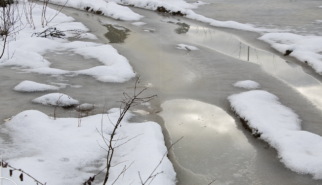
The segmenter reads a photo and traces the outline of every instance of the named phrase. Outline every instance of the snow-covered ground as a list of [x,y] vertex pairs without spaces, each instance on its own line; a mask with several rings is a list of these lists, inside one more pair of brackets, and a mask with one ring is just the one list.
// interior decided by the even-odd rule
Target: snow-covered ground
[[[8,140],[0,139],[1,147],[0,151],[1,157],[13,166],[24,170],[41,182],[49,184],[81,184],[99,171],[104,169],[106,162],[106,151],[100,147],[105,145],[97,129],[102,128],[104,134],[108,136],[112,130],[111,121],[115,123],[119,117],[119,109],[112,109],[106,114],[91,116],[80,119],[74,118],[59,118],[55,119],[41,112],[34,110],[28,110],[21,112],[3,125],[0,132],[4,135],[8,136]],[[0,60],[0,68],[9,67],[24,73],[34,73],[46,75],[65,76],[89,75],[103,82],[116,82],[121,83],[127,81],[136,76],[128,60],[117,52],[112,45],[80,41],[68,41],[67,38],[78,36],[79,39],[98,39],[93,34],[85,33],[89,31],[82,23],[76,22],[72,18],[60,13],[47,25],[41,25],[42,6],[34,4],[33,15],[34,26],[29,24],[24,14],[21,15],[21,20],[14,25],[21,29],[18,34],[11,38],[4,55]],[[134,116],[130,113],[126,114],[121,127],[117,131],[116,136],[120,138],[129,138],[138,137],[119,147],[115,151],[114,166],[111,171],[108,183],[112,184],[124,167],[129,168],[124,175],[114,184],[140,184],[139,171],[143,180],[147,179],[167,151],[162,133],[161,127],[156,122],[130,123],[129,119]],[[44,58],[43,55],[49,52],[62,52],[62,51],[80,55],[87,59],[93,59],[99,61],[102,65],[83,70],[73,71],[51,68],[51,61]],[[107,12],[106,15],[116,19],[127,20],[139,20],[142,16],[134,13],[128,8],[112,2],[108,3],[99,0],[88,3],[70,0],[68,6],[77,6],[80,10],[89,5],[96,11]],[[45,105],[62,106],[76,105],[80,102],[65,94],[59,92],[43,95],[31,101]],[[162,163],[154,173],[163,172],[152,181],[155,185],[175,184],[176,174],[169,159],[165,157]],[[28,92],[52,90],[58,90],[70,84],[61,83],[52,85],[36,83],[27,79],[14,87],[16,91]],[[37,37],[32,34],[41,32],[52,26],[66,34],[63,38],[49,38]],[[3,176],[14,180],[19,183],[19,173],[13,171],[13,177],[9,177],[9,170],[3,170]],[[47,8],[47,19],[56,13],[54,9]],[[33,180],[25,176],[23,184],[34,184]],[[22,3],[16,6],[22,11]],[[82,34],[80,35],[72,31],[76,29]]]
[[277,150],[281,162],[285,163],[285,166],[293,171],[303,174],[309,174],[313,175],[314,179],[322,179],[322,137],[318,135],[305,131],[301,131],[301,121],[296,113],[289,108],[281,104],[278,97],[266,91],[258,90],[254,90],[233,95],[228,97],[232,110],[245,121],[252,131],[252,133],[268,143],[271,146]]
[[[111,45],[103,44],[99,44],[92,42],[87,42],[79,41],[69,42],[64,39],[54,39],[38,37],[32,37],[33,33],[41,32],[50,27],[54,27],[59,30],[63,31],[67,31],[72,29],[76,29],[83,32],[89,31],[82,23],[74,22],[74,19],[63,14],[58,14],[53,21],[43,28],[41,24],[41,17],[42,13],[40,7],[36,6],[33,13],[33,18],[35,25],[35,29],[29,26],[25,17],[23,15],[21,20],[24,25],[20,25],[21,27],[25,26],[16,37],[14,41],[10,42],[6,48],[5,55],[0,60],[0,66],[14,66],[18,67],[25,72],[32,72],[42,74],[54,75],[75,74],[82,74],[92,76],[98,80],[104,82],[124,82],[136,76],[127,59],[118,53]],[[93,58],[99,61],[104,65],[98,66],[88,69],[77,71],[69,71],[50,67],[51,64],[49,60],[44,59],[42,55],[48,52],[58,52],[61,51],[69,51],[81,55],[85,58]],[[89,33],[81,34],[82,38],[88,38],[92,39],[97,37]],[[47,8],[47,15],[53,15],[57,11]],[[75,36],[73,33],[66,32],[66,38]],[[17,6],[22,10],[22,5],[20,4]]]
[[[119,109],[112,109],[107,114],[91,116],[82,118],[80,127],[77,127],[81,121],[76,118],[57,118],[56,120],[41,112],[33,110],[24,111],[15,116],[1,128],[1,134],[7,134],[13,139],[11,143],[1,143],[1,149],[2,157],[8,161],[10,165],[24,170],[41,182],[54,185],[83,184],[86,180],[105,168],[106,160],[106,151],[100,147],[107,147],[98,131],[107,136],[111,133],[113,126],[110,120],[115,124],[119,116]],[[116,165],[111,171],[108,184],[112,184],[124,167],[128,168],[125,174],[114,184],[140,184],[138,173],[139,171],[143,181],[147,179],[167,151],[160,126],[156,122],[130,123],[129,120],[134,114],[127,113],[117,131],[116,138],[135,138],[120,147],[116,148],[112,165]],[[163,172],[154,179],[153,184],[160,185],[175,185],[176,174],[171,163],[166,156],[155,173]],[[20,173],[14,171],[12,179],[18,183]],[[34,184],[33,180],[25,176],[23,184]],[[3,170],[3,177],[9,177],[9,170]],[[115,146],[128,141],[122,139],[119,143],[115,142]]]

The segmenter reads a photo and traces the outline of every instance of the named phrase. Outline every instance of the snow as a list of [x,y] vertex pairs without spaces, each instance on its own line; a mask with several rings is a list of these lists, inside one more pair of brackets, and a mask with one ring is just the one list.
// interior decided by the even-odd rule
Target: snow
[[312,174],[314,179],[322,179],[322,137],[318,135],[305,131],[301,131],[301,121],[296,113],[289,108],[281,104],[278,97],[266,91],[258,90],[254,90],[233,95],[228,97],[231,107],[240,117],[247,121],[247,123],[252,129],[253,134],[260,134],[260,138],[268,143],[277,150],[281,162],[285,164],[285,166],[293,171],[303,174]]
[[[9,162],[10,165],[25,170],[40,181],[47,184],[58,185],[83,184],[85,180],[94,175],[99,171],[105,168],[106,160],[106,151],[100,147],[107,147],[96,129],[102,129],[102,133],[106,136],[111,133],[113,127],[109,120],[115,123],[119,116],[119,109],[111,109],[108,114],[90,116],[81,119],[81,126],[78,128],[79,120],[76,118],[58,118],[55,120],[43,113],[35,110],[30,110],[22,112],[12,118],[12,120],[5,123],[1,133],[6,133],[12,138],[12,144],[1,142],[1,149],[2,157]],[[115,184],[119,185],[126,184],[140,184],[138,173],[139,171],[143,180],[147,178],[158,164],[167,150],[165,145],[161,127],[156,122],[130,123],[129,119],[134,116],[130,113],[127,113],[116,133],[116,138],[131,138],[136,137],[120,147],[116,148],[112,164],[123,163],[111,168],[109,181],[106,184],[111,184],[116,178],[125,166],[130,167],[122,177]],[[175,180],[176,174],[171,163],[166,156],[156,172],[164,171],[154,179],[153,185],[175,185]],[[15,171],[10,179],[19,182],[19,173]],[[35,184],[29,177],[24,176],[24,184]],[[3,177],[9,177],[9,170],[3,170]],[[101,128],[101,120],[103,124]]]
[[25,92],[29,92],[46,91],[54,91],[59,90],[59,87],[51,85],[43,84],[31,81],[26,80],[21,82],[16,86],[14,88],[15,91]]
[[260,84],[254,81],[250,80],[245,80],[243,81],[239,81],[234,84],[233,85],[233,86],[246,89],[255,89],[260,88]]
[[96,59],[106,66],[99,66],[84,70],[76,71],[76,73],[83,74],[95,77],[98,80],[104,82],[124,82],[129,80],[135,76],[135,72],[134,74],[132,67],[129,65],[129,61],[123,56],[118,54],[117,50],[110,45],[104,45],[100,46],[90,47],[78,48],[73,50],[75,53],[80,54],[88,58],[92,58]]
[[176,48],[178,49],[190,51],[199,50],[197,47],[183,44],[177,44],[177,47]]
[[65,94],[61,93],[50,93],[37,98],[31,101],[34,103],[37,103],[45,105],[61,106],[63,107],[67,106],[71,106],[79,104],[79,101],[74,99],[71,97]]
[[98,14],[114,18],[114,19],[118,19],[126,21],[136,21],[144,17],[132,11],[130,8],[119,5],[114,2],[106,2],[103,0],[92,0],[88,1],[80,0],[68,0],[67,3],[66,2],[66,0],[51,0],[50,2],[54,4],[62,5],[66,4],[67,7],[71,7],[82,10],[88,9],[88,11],[92,11]]
[[309,65],[318,73],[322,74],[322,53],[321,55],[322,49],[322,36],[303,36],[291,33],[268,33],[259,38],[259,39],[264,41],[270,44],[273,48],[282,53],[285,54],[287,50],[292,51],[289,55],[295,57],[300,61]]
[[144,22],[135,22],[133,23],[131,24],[133,25],[138,26],[142,26],[147,24]]
[[[5,66],[14,66],[25,72],[52,75],[66,75],[83,74],[92,76],[101,81],[106,82],[124,82],[136,76],[127,59],[119,54],[111,45],[79,41],[70,42],[64,39],[52,39],[37,37],[31,37],[32,34],[36,32],[40,32],[54,25],[58,29],[64,31],[72,29],[78,29],[85,32],[89,30],[82,23],[74,22],[74,19],[65,15],[60,13],[49,25],[42,28],[41,24],[41,8],[37,4],[33,13],[33,17],[35,24],[35,30],[27,25],[24,29],[22,29],[14,40],[10,42],[6,48],[5,55],[0,60],[0,67]],[[79,71],[69,71],[55,68],[51,68],[51,62],[42,56],[48,52],[61,52],[61,51],[80,54],[85,58],[93,58],[99,60],[103,65]],[[48,15],[52,15],[56,12],[48,7],[47,11]],[[71,33],[66,35],[67,39],[76,35]],[[22,15],[22,22],[27,24],[26,18]],[[22,4],[17,5],[22,9]]]

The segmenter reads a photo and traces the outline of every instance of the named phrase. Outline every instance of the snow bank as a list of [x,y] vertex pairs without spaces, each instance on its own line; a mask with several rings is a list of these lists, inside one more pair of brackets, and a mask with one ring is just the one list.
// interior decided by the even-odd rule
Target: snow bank
[[[3,158],[8,161],[10,165],[23,169],[43,183],[55,185],[83,184],[89,177],[94,175],[99,171],[105,168],[106,160],[106,151],[100,147],[107,147],[96,129],[101,127],[101,120],[103,117],[103,125],[102,130],[104,135],[108,136],[111,132],[113,128],[109,120],[115,123],[119,116],[119,109],[112,109],[109,114],[90,116],[81,119],[81,126],[78,127],[79,120],[76,118],[58,118],[54,120],[41,112],[33,110],[24,111],[13,117],[12,120],[4,124],[5,128],[0,131],[9,135],[12,141],[12,144],[2,142],[0,150]],[[165,146],[161,128],[156,122],[133,123],[129,123],[129,119],[134,115],[127,113],[117,131],[116,138],[122,138],[126,137],[129,138],[137,137],[116,149],[112,163],[112,165],[119,164],[111,169],[110,178],[107,184],[111,184],[116,178],[125,166],[130,167],[122,177],[117,181],[116,185],[131,184],[140,184],[138,173],[139,171],[143,180],[145,180],[158,164],[164,154],[168,150]],[[171,163],[166,156],[156,172],[164,171],[154,179],[153,185],[175,185],[175,178],[176,174]],[[19,173],[14,170],[12,179],[19,183]],[[24,176],[24,184],[35,184],[29,177]],[[9,170],[3,170],[3,177],[9,177]],[[98,182],[97,178],[94,183]]]
[[43,84],[31,81],[26,80],[21,82],[16,86],[14,88],[15,91],[25,92],[29,92],[46,91],[52,91],[59,90],[59,87],[51,85]]
[[191,51],[194,50],[199,50],[197,47],[193,46],[191,46],[183,44],[177,44],[177,47],[176,48],[178,49]]
[[254,81],[248,80],[244,80],[246,81],[239,81],[234,84],[233,85],[233,86],[246,89],[255,89],[260,88],[260,84]]
[[264,32],[281,31],[277,29],[257,28],[251,24],[246,24],[240,23],[233,21],[218,21],[204,16],[199,14],[197,14],[193,11],[190,9],[194,9],[201,5],[207,4],[199,1],[194,3],[188,3],[183,0],[109,0],[120,4],[129,5],[141,8],[152,10],[156,10],[160,7],[164,7],[166,11],[169,11],[169,13],[180,13],[181,15],[185,15],[186,17],[190,19],[199,21],[210,24],[210,25],[218,27],[223,27],[243,30],[248,31],[260,32]]
[[314,179],[322,179],[322,137],[318,135],[304,131],[301,131],[301,121],[298,115],[291,110],[290,108],[286,107],[280,103],[278,97],[268,92],[260,90],[255,90],[233,95],[228,97],[231,107],[236,114],[242,118],[250,128],[253,134],[258,135],[260,139],[264,140],[277,150],[280,161],[284,163],[286,167],[296,172],[303,174],[312,174]]
[[63,107],[67,106],[71,106],[79,104],[79,101],[74,99],[71,97],[65,94],[59,93],[50,93],[37,98],[31,101],[34,103],[37,103],[45,105],[61,106]]
[[312,67],[316,72],[322,74],[322,36],[303,36],[295,34],[289,33],[268,33],[259,38],[259,39],[264,41],[268,43],[275,49],[285,55],[289,55],[294,57],[301,61],[301,62],[306,63]]
[[[66,5],[68,7],[72,7],[77,9],[91,11],[97,14],[103,15],[117,19],[128,21],[136,21],[144,17],[132,11],[130,8],[119,5],[114,2],[106,2],[103,0],[92,0],[88,1],[80,0],[68,0],[68,1]],[[66,0],[51,0],[51,3],[60,5],[64,5],[66,2]]]

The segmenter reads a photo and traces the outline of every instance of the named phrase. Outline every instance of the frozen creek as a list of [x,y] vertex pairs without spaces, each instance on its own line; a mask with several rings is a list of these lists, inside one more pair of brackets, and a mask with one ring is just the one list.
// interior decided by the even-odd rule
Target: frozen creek
[[[318,102],[322,79],[305,66],[300,67],[294,59],[280,56],[266,45],[256,40],[258,34],[233,30],[219,29],[178,17],[170,17],[141,9],[131,8],[136,12],[146,17],[140,20],[148,24],[137,27],[128,22],[119,21],[65,7],[63,13],[73,17],[87,26],[99,38],[98,42],[109,43],[112,36],[116,43],[111,43],[122,55],[129,59],[132,66],[137,73],[141,75],[144,85],[152,86],[147,93],[158,93],[158,100],[154,101],[149,115],[144,118],[156,121],[162,125],[168,144],[184,135],[184,139],[176,145],[170,155],[176,171],[179,185],[208,184],[211,180],[216,179],[215,184],[290,184],[294,185],[311,184],[321,184],[322,182],[312,180],[310,176],[297,174],[285,168],[276,157],[276,152],[266,144],[254,138],[246,131],[242,127],[239,121],[230,110],[227,96],[244,91],[231,85],[237,81],[242,80],[254,80],[260,83],[264,89],[278,96],[283,104],[293,109],[303,121],[303,129],[317,134],[322,135],[322,127],[320,123],[322,106]],[[80,75],[76,77],[59,76],[53,77],[24,73],[18,73],[14,69],[6,68],[0,68],[1,88],[0,94],[2,98],[0,116],[2,120],[27,109],[36,109],[49,114],[53,112],[53,108],[30,103],[30,100],[39,96],[43,93],[36,93],[26,94],[12,91],[13,87],[24,79],[42,79],[43,83],[62,83],[83,86],[79,88],[68,86],[60,91],[87,103],[102,104],[105,100],[108,108],[118,107],[116,100],[121,99],[121,92],[129,90],[133,87],[134,80],[119,84],[97,82],[94,78]],[[97,60],[85,60],[80,56],[67,53],[49,53],[44,56],[52,62],[55,67],[62,69],[74,70],[83,69],[97,65]],[[197,51],[177,50],[176,46],[181,43],[199,47]],[[59,115],[67,117],[75,112],[69,110],[59,109]],[[120,30],[120,34],[113,35],[111,29],[115,31]],[[125,35],[120,26],[129,30]],[[177,24],[178,19],[186,24]],[[259,48],[269,51],[265,52],[254,48]],[[107,25],[118,25],[116,28]],[[107,35],[107,29],[112,33]],[[143,30],[155,30],[149,32]]]

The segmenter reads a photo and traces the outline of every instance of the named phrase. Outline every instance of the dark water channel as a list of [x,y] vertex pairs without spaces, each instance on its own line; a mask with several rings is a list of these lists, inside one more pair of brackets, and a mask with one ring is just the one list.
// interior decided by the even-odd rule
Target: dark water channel
[[[126,57],[136,72],[142,76],[142,86],[150,86],[148,94],[158,94],[158,99],[152,103],[152,109],[138,107],[137,113],[143,108],[147,113],[147,119],[157,121],[163,128],[167,145],[184,135],[183,140],[176,145],[169,155],[177,173],[178,185],[207,185],[210,181],[217,179],[213,184],[228,185],[232,184],[241,185],[263,185],[278,184],[289,185],[322,184],[322,182],[314,180],[308,175],[297,174],[286,168],[279,162],[276,151],[263,142],[254,138],[246,131],[242,127],[240,122],[230,110],[227,99],[229,95],[246,91],[232,86],[236,81],[245,80],[254,80],[260,83],[262,88],[278,96],[283,104],[293,109],[303,121],[303,129],[312,132],[322,135],[322,118],[319,92],[322,87],[320,81],[304,72],[296,63],[284,61],[281,57],[270,52],[261,50],[240,40],[237,35],[232,35],[200,23],[180,18],[156,14],[155,12],[140,9],[132,8],[136,12],[144,16],[140,21],[148,23],[142,27],[134,26],[129,22],[119,21],[69,8],[65,8],[62,12],[85,24],[99,39],[95,42],[110,43],[118,50],[120,54]],[[19,93],[12,90],[15,85],[21,81],[27,79],[42,83],[60,83],[71,84],[58,91],[67,94],[85,103],[92,103],[103,106],[106,101],[107,108],[118,107],[116,100],[120,99],[123,91],[132,90],[134,80],[120,84],[98,82],[94,78],[86,76],[51,76],[22,73],[12,68],[0,68],[0,79],[7,79],[0,82],[2,100],[1,105],[0,118],[4,119],[27,109],[37,109],[49,114],[53,108],[30,103],[29,101],[45,93]],[[70,63],[67,69],[72,69],[73,64],[76,69],[87,68],[89,64],[95,66],[97,61],[93,60],[88,61],[76,55],[77,60],[71,60],[75,64]],[[55,62],[55,56],[62,60],[67,60],[73,53],[47,53],[46,58],[58,67],[62,67],[64,63]],[[176,49],[177,44],[185,44],[198,47],[199,51],[188,51]],[[61,116],[69,116],[69,110],[59,109]],[[143,30],[155,30],[150,33]]]

